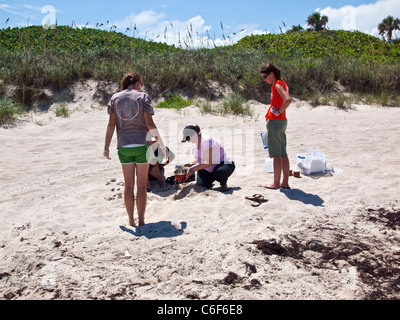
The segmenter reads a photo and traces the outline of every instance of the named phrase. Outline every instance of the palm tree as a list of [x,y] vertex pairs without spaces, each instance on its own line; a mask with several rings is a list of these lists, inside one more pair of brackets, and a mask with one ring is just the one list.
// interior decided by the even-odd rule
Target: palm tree
[[304,30],[302,26],[300,24],[298,25],[293,25],[292,28],[286,31],[287,34],[295,32],[302,32]]
[[321,16],[321,13],[316,11],[317,12],[315,12],[307,18],[307,24],[312,27],[315,31],[319,31],[323,30],[328,22],[328,17],[324,15]]
[[384,35],[386,34],[388,44],[392,42],[392,35],[393,31],[398,30],[400,30],[400,21],[398,18],[394,19],[393,16],[389,16],[383,20],[378,26],[379,34],[383,36]]

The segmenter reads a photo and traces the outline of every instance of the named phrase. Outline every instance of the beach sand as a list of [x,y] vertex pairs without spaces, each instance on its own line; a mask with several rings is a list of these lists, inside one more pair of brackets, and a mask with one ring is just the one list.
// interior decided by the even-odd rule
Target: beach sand
[[[236,162],[236,171],[229,180],[229,192],[222,193],[217,183],[212,191],[199,187],[193,182],[161,190],[155,182],[148,198],[145,227],[129,227],[123,200],[123,176],[116,152],[116,134],[111,145],[111,162],[102,156],[108,116],[106,109],[92,99],[93,91],[75,94],[74,100],[66,105],[72,113],[68,118],[55,118],[54,105],[47,112],[37,112],[11,128],[0,128],[1,157],[0,176],[0,299],[211,299],[243,300],[276,299],[378,299],[399,298],[400,250],[399,216],[400,164],[400,108],[394,108],[354,105],[347,111],[331,106],[311,107],[305,103],[295,101],[288,111],[288,151],[292,170],[296,170],[296,153],[303,153],[309,147],[325,153],[328,165],[340,173],[290,178],[291,190],[266,190],[261,186],[272,182],[272,174],[264,172],[264,162],[268,155],[263,148],[260,133],[265,131],[265,105],[252,101],[253,117],[202,115],[195,105],[180,111],[156,109],[154,119],[166,142],[178,158],[166,168],[166,177],[173,175],[175,164],[183,164],[192,159],[190,143],[180,143],[182,129],[188,124],[198,124],[205,133],[218,137]],[[267,201],[255,208],[245,197],[260,193]]]

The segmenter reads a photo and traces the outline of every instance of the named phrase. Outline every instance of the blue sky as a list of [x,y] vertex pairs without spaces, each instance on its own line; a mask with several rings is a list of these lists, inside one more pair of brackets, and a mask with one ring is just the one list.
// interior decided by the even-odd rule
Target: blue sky
[[193,1],[171,0],[120,0],[116,1],[72,0],[67,1],[35,0],[0,0],[0,28],[18,26],[39,25],[55,17],[58,25],[70,25],[96,27],[97,23],[104,25],[100,28],[109,29],[115,24],[118,31],[148,39],[171,43],[175,43],[180,39],[188,39],[188,34],[192,32],[192,40],[205,44],[206,38],[212,39],[215,44],[233,43],[245,35],[270,32],[276,33],[299,24],[306,28],[305,21],[308,15],[317,10],[329,17],[328,28],[333,29],[358,30],[364,32],[377,35],[377,26],[388,14],[400,18],[400,0],[328,0],[310,1],[306,0],[298,1],[288,0],[284,1],[254,0],[201,0]]

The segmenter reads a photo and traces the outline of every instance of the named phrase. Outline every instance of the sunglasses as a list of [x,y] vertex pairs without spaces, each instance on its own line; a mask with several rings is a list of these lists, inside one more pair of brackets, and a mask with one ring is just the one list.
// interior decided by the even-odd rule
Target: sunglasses
[[268,77],[268,75],[263,75],[262,77],[265,81]]

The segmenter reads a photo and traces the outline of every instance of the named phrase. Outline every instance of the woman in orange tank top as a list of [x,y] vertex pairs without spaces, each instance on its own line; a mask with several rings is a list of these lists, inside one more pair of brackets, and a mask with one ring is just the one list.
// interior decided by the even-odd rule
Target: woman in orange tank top
[[[287,122],[286,111],[292,101],[289,93],[289,89],[285,82],[281,77],[281,71],[271,64],[267,64],[261,69],[260,74],[267,83],[272,85],[271,92],[271,105],[266,115],[268,134],[269,157],[274,159],[274,181],[271,185],[266,185],[265,188],[270,189],[280,189],[278,188],[290,189],[289,184],[289,172],[290,166],[286,148],[287,141],[286,138],[286,134]],[[281,184],[281,174],[283,174],[283,179]]]

